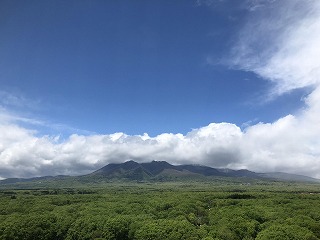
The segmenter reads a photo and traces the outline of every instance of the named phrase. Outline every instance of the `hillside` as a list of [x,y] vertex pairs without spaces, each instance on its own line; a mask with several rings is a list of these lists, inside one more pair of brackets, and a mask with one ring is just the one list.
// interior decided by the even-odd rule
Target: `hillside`
[[212,168],[207,166],[195,165],[173,165],[164,161],[155,161],[144,163],[139,163],[132,160],[122,163],[111,163],[89,174],[80,176],[50,176],[31,178],[27,179],[21,178],[11,178],[0,181],[0,186],[15,185],[19,187],[30,186],[35,186],[37,187],[46,185],[51,186],[67,186],[83,184],[97,184],[117,181],[118,182],[153,182],[176,181],[208,181],[220,179],[224,181],[284,181],[309,182],[320,183],[319,179],[298,175],[278,172],[270,173],[258,173],[244,169],[238,170]]

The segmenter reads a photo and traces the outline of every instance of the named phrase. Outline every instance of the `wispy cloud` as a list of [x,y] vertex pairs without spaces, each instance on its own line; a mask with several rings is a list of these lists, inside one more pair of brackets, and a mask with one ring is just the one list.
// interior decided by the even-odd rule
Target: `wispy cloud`
[[239,34],[239,38],[238,43],[234,46],[230,63],[229,64],[237,68],[257,73],[261,77],[274,83],[274,87],[270,93],[270,97],[274,97],[296,89],[312,86],[316,87],[319,83],[319,77],[320,70],[318,61],[320,53],[318,45],[320,41],[320,23],[319,19],[320,13],[320,2],[312,0],[305,1],[291,0],[286,0],[282,1],[272,1],[257,10],[249,16],[248,22]]
[[276,2],[278,0],[248,0],[244,2],[244,5],[246,9],[253,12],[254,11],[256,11],[260,9],[260,8],[264,8],[270,6],[270,4],[272,4]]
[[27,98],[21,93],[14,93],[7,91],[0,90],[0,106],[14,108],[23,109],[27,108],[28,109],[38,109],[40,106],[40,100],[36,100]]
[[[11,92],[2,90],[0,93],[0,123],[11,123],[16,124],[22,126],[28,126],[31,128],[36,129],[40,128],[60,133],[65,133],[68,135],[74,133],[86,135],[95,134],[95,132],[90,131],[73,127],[62,123],[58,123],[54,120],[46,119],[45,117],[41,117],[41,114],[37,114],[45,108],[44,105],[40,99],[35,100],[27,97],[20,91]],[[35,132],[41,133],[41,131],[39,132],[35,130]]]

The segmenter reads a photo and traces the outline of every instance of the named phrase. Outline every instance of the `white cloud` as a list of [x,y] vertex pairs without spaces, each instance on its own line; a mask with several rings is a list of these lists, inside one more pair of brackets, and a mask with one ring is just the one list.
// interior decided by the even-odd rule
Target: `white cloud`
[[[319,118],[312,114],[313,108],[309,108],[305,111],[301,112],[301,116],[287,116],[273,123],[267,124],[262,123],[249,127],[244,131],[235,125],[228,123],[212,123],[199,129],[195,129],[185,135],[165,133],[152,138],[145,134],[132,136],[121,133],[106,135],[94,135],[86,136],[74,134],[65,140],[61,140],[57,137],[44,136],[40,137],[35,136],[35,132],[20,127],[14,124],[0,124],[0,177],[24,177],[46,175],[69,174],[82,174],[87,173],[112,162],[122,162],[129,159],[134,159],[138,161],[164,160],[174,164],[191,163],[208,165],[214,167],[247,168],[258,171],[285,171],[301,173],[317,177],[320,169],[320,141],[318,137],[320,132]],[[316,101],[311,94],[307,102]]]
[[257,1],[257,8],[253,5],[246,25],[233,52],[232,65],[241,69],[254,72],[269,81],[273,82],[275,86],[271,94],[274,97],[298,88],[313,87],[312,93],[304,99],[305,103],[305,108],[295,115],[288,115],[272,123],[260,123],[250,126],[243,130],[231,123],[212,123],[207,126],[195,129],[184,135],[180,134],[164,133],[152,138],[148,134],[132,136],[121,133],[106,135],[92,134],[88,136],[73,134],[68,139],[62,140],[57,137],[44,136],[38,137],[35,131],[29,130],[20,126],[17,117],[6,111],[4,107],[0,108],[0,177],[22,177],[63,174],[82,174],[90,172],[111,162],[122,162],[129,159],[134,159],[139,161],[164,160],[174,164],[187,163],[205,164],[214,167],[246,168],[260,172],[275,171],[283,171],[303,174],[320,178],[320,89],[319,85],[320,53],[318,46],[320,27],[320,2],[315,0],[298,1],[294,0],[270,1],[261,6],[261,1]]
[[179,164],[188,162],[208,164],[214,166],[225,166],[229,162],[237,160],[238,150],[237,144],[242,135],[241,131],[236,125],[225,123],[219,124],[211,124],[205,127],[199,129],[195,129],[186,135],[165,133],[152,138],[145,135],[130,136],[123,133],[119,133],[108,135],[93,135],[89,136],[77,135],[71,135],[66,141],[58,142],[56,138],[51,138],[47,136],[40,137],[36,137],[33,132],[15,125],[1,125],[0,130],[0,177],[25,177],[38,175],[73,174],[79,174],[88,172],[96,169],[110,162],[122,162],[128,159],[134,159],[142,161],[148,161],[154,159],[164,160],[173,163]]
[[320,142],[318,137],[320,133],[320,61],[320,51],[318,45],[320,41],[320,2],[316,0],[301,1],[295,0],[287,0],[283,1],[274,1],[253,13],[240,35],[238,44],[233,49],[232,65],[241,69],[254,72],[263,78],[274,83],[274,87],[270,93],[270,99],[296,89],[309,87],[313,89],[312,93],[305,99],[306,107],[294,116],[290,115],[269,124],[258,124],[247,129],[245,134],[243,150],[248,154],[252,154],[246,158],[251,160],[245,161],[245,166],[256,169],[295,171],[319,177],[320,159]]
[[316,0],[298,1],[300,0],[284,0],[282,1],[273,1],[251,14],[248,18],[248,22],[239,34],[239,40],[233,49],[233,56],[230,64],[241,69],[252,71],[264,78],[273,82],[275,86],[271,93],[273,97],[277,96],[295,89],[319,85],[320,81],[319,77],[320,71],[319,63],[320,49],[318,46],[320,41],[320,2]]

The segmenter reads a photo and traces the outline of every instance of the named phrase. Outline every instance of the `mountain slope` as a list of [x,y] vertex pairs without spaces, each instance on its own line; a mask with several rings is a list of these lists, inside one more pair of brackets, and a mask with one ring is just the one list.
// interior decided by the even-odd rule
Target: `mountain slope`
[[172,165],[165,161],[154,161],[146,163],[139,163],[131,160],[124,163],[114,164],[109,164],[89,175],[92,176],[102,176],[110,179],[115,178],[119,179],[138,180],[147,180],[154,179],[152,180],[163,179],[178,179],[181,177],[201,178],[206,177],[226,177],[241,178],[264,179],[284,181],[318,182],[320,182],[320,180],[309,177],[294,174],[282,173],[258,173],[244,169],[239,170],[225,169],[218,169],[206,166],[198,165]]
[[320,180],[309,177],[293,174],[274,172],[276,173],[257,173],[244,169],[240,170],[224,169],[219,169],[198,165],[173,165],[163,161],[154,161],[146,163],[139,163],[131,160],[123,163],[111,163],[89,174],[75,177],[67,176],[51,176],[31,178],[28,179],[14,178],[7,179],[0,181],[0,186],[16,184],[48,183],[50,184],[54,183],[59,184],[77,183],[86,184],[91,184],[114,181],[150,181],[154,182],[161,181],[173,181],[196,180],[205,180],[210,181],[211,177],[219,178],[224,177],[238,179],[253,179],[267,181],[285,181],[308,182],[315,182],[320,183]]
[[320,182],[320,180],[318,179],[313,178],[301,175],[284,173],[285,172],[275,172],[271,173],[260,173],[259,175],[262,177],[269,179],[274,179],[284,181],[290,181],[307,182]]
[[131,160],[121,164],[115,164],[113,163],[109,164],[94,172],[85,176],[86,178],[90,177],[94,178],[98,177],[102,178],[101,177],[109,179],[117,179],[138,180],[144,180],[148,179],[154,175],[147,170],[140,164],[134,161]]

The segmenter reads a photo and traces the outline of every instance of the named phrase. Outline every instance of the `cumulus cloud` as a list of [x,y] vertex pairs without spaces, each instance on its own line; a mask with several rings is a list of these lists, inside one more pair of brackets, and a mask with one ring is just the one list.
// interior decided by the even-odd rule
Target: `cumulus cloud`
[[93,135],[89,136],[77,135],[72,135],[67,139],[62,141],[57,137],[36,137],[34,132],[14,125],[1,125],[0,130],[0,177],[22,177],[46,175],[67,174],[81,174],[89,172],[111,162],[123,162],[124,160],[133,159],[140,161],[149,161],[153,159],[164,160],[175,164],[190,163],[200,163],[219,166],[225,166],[234,161],[238,161],[238,144],[242,134],[240,129],[236,125],[225,123],[211,124],[205,127],[194,130],[185,135],[164,133],[155,137],[150,137],[146,134],[133,136],[127,135],[123,133],[118,133],[107,135]]
[[255,72],[263,78],[274,83],[274,87],[270,93],[271,98],[300,88],[311,87],[312,91],[304,100],[306,106],[296,114],[285,116],[272,123],[258,123],[243,130],[234,124],[228,123],[212,123],[184,134],[164,133],[151,138],[148,134],[131,136],[124,133],[117,133],[105,135],[91,134],[87,136],[78,134],[73,134],[65,140],[55,136],[37,136],[37,132],[21,127],[14,116],[5,111],[5,107],[0,108],[0,157],[0,177],[25,177],[46,175],[69,174],[74,175],[87,173],[112,162],[122,162],[129,159],[133,159],[141,162],[155,159],[167,161],[174,164],[191,163],[208,165],[214,167],[245,168],[259,172],[278,171],[283,171],[303,174],[319,178],[320,166],[320,79],[320,51],[317,45],[320,41],[320,2],[316,0],[299,1],[295,0],[275,1],[249,1],[250,5],[248,21],[239,35],[239,39],[233,49],[229,65],[243,70]]
[[[319,168],[319,156],[320,156],[318,135],[320,128],[314,129],[306,128],[305,124],[314,124],[319,120],[311,116],[302,126],[299,118],[290,115],[270,124],[258,124],[248,128],[244,131],[235,125],[228,123],[212,123],[207,126],[193,130],[185,135],[164,133],[151,138],[147,134],[132,136],[121,133],[106,135],[96,135],[86,136],[73,134],[67,140],[61,140],[57,137],[36,137],[35,132],[13,125],[1,125],[0,130],[0,177],[23,177],[47,175],[68,174],[74,175],[87,173],[112,162],[122,162],[129,159],[133,159],[142,162],[154,159],[167,161],[174,164],[192,163],[208,165],[214,167],[247,168],[258,171],[273,171],[278,170],[301,173],[313,176],[318,176]],[[308,111],[302,114],[307,117],[310,112]]]

